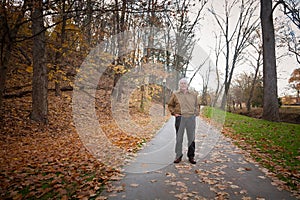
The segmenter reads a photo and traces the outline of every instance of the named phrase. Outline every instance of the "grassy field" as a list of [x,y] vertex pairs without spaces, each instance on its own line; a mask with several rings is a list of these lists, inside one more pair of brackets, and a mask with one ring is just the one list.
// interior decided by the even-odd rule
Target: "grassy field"
[[[295,124],[279,122],[272,122],[227,112],[226,114],[225,127],[229,128],[230,132],[225,134],[232,138],[237,145],[251,153],[252,157],[262,165],[277,175],[278,179],[285,181],[292,190],[300,190],[300,124]],[[211,117],[212,109],[210,108],[206,108],[203,114],[207,117]],[[224,111],[217,111],[221,113]]]

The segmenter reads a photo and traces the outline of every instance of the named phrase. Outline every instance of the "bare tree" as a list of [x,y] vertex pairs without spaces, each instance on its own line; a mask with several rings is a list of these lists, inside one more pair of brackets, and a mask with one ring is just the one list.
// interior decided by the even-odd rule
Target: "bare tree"
[[[232,86],[230,90],[232,95],[232,101],[233,99],[235,103],[233,104],[238,104],[241,110],[242,108],[242,104],[248,99],[251,82],[251,76],[250,76],[245,72],[241,74],[238,77],[233,80]],[[232,106],[235,107],[235,105]]]
[[284,56],[288,55],[289,56],[295,56],[297,62],[300,64],[300,45],[299,41],[300,39],[300,35],[297,34],[297,31],[294,30],[290,23],[291,22],[286,20],[288,19],[280,18],[281,19],[276,21],[279,22],[280,25],[277,32],[277,36],[276,41],[278,41],[276,45],[278,47],[282,47],[287,48],[288,51],[282,56]]
[[[234,107],[236,103],[237,104],[242,108],[242,104],[247,103],[248,103],[250,96],[252,96],[251,99],[250,105],[261,106],[262,104],[262,89],[261,76],[260,74],[256,75],[253,73],[244,72],[238,76],[234,79],[233,80],[232,85],[230,89],[230,94],[231,98],[234,102],[233,101]],[[255,75],[256,77],[257,75],[254,88],[253,86],[253,80],[255,80]],[[229,104],[230,105],[231,101]]]
[[209,65],[209,69],[204,73],[206,74],[201,74],[202,80],[202,92],[201,103],[204,105],[208,105],[209,101],[208,86],[210,79],[210,74],[212,70],[212,67],[210,62]]
[[262,64],[262,46],[261,35],[258,29],[256,32],[257,34],[248,42],[250,43],[254,50],[254,54],[250,53],[248,55],[253,58],[254,62],[251,60],[249,60],[250,64],[255,70],[254,76],[252,82],[248,100],[247,101],[246,105],[247,109],[247,112],[250,112],[251,108],[251,102],[254,95],[254,91],[255,89],[259,71],[260,67]]
[[287,17],[300,29],[300,2],[297,0],[276,0],[276,6],[275,4],[273,11],[278,5],[282,5],[283,6],[283,10],[282,10]]
[[200,20],[202,11],[207,3],[207,0],[200,0],[198,3],[199,6],[195,10],[195,18],[191,19],[189,10],[193,9],[196,5],[194,0],[177,0],[171,5],[170,5],[174,12],[168,15],[168,22],[174,31],[175,33],[175,48],[174,63],[174,67],[182,76],[186,76],[187,68],[189,63],[188,61],[191,55],[191,53],[195,44],[195,30]]
[[[220,28],[225,39],[225,56],[226,62],[225,67],[225,71],[224,88],[225,86],[224,94],[222,99],[221,108],[225,110],[226,102],[226,97],[229,91],[232,78],[235,68],[241,59],[242,52],[249,46],[248,40],[253,33],[258,27],[258,19],[254,13],[258,6],[255,0],[239,1],[235,0],[230,3],[228,0],[225,0],[225,14],[224,18],[215,12],[214,8],[211,8],[210,11],[213,15],[217,22]],[[230,25],[232,12],[236,12],[232,9],[239,9],[239,12],[237,21],[234,27],[233,31],[230,31],[231,23]],[[236,7],[240,1],[239,8]]]
[[279,121],[279,109],[277,85],[277,76],[275,46],[274,28],[273,19],[273,15],[272,0],[261,0],[261,15],[260,13],[263,41],[263,80],[264,92],[263,109],[263,113],[262,118],[267,120],[274,121]]
[[277,42],[279,38],[279,42],[275,45],[280,46],[288,47],[288,52],[292,55],[294,55],[298,63],[300,64],[300,46],[299,40],[300,42],[300,36],[298,32],[300,28],[300,1],[296,0],[275,0],[276,3],[273,9],[274,11],[277,6],[278,6],[280,11],[282,11],[286,17],[276,17],[275,19],[277,23],[278,21],[280,25],[279,27],[279,31],[276,31],[277,33],[276,43]]
[[220,96],[222,91],[221,86],[220,74],[219,69],[219,61],[220,57],[223,52],[224,46],[222,46],[222,39],[221,34],[223,33],[220,33],[219,37],[218,35],[214,33],[215,37],[215,50],[214,48],[215,56],[215,71],[216,75],[217,87],[215,90],[215,94],[214,96],[215,98],[213,99],[212,106],[214,106],[215,107]]

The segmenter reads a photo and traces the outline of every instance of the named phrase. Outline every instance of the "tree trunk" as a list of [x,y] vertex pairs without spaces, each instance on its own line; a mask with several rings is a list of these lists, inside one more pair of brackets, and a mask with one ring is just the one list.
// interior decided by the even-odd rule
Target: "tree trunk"
[[273,23],[272,6],[272,0],[261,0],[261,15],[260,13],[262,30],[263,40],[263,84],[264,88],[263,113],[262,118],[271,121],[279,121],[279,110],[277,90],[277,74],[276,67],[275,46],[274,27]]
[[31,119],[38,122],[47,123],[48,105],[47,93],[48,91],[48,77],[47,68],[45,62],[45,34],[44,30],[43,11],[43,5],[42,0],[38,1],[33,8],[32,15],[32,32],[35,36],[33,39],[33,70],[32,93],[32,108]]
[[225,110],[226,108],[227,99],[229,92],[230,87],[230,83],[229,83],[225,81],[224,85],[225,85],[224,95],[223,93],[221,104],[220,109]]
[[257,61],[257,64],[255,72],[254,79],[253,79],[250,91],[249,97],[247,101],[247,112],[250,112],[251,108],[251,102],[253,97],[254,91],[256,84],[258,74],[260,65],[261,53],[261,51],[258,52],[259,54]]
[[62,14],[61,12],[62,18],[62,25],[60,33],[60,41],[58,49],[56,53],[55,62],[56,62],[55,71],[55,95],[60,97],[61,95],[61,88],[62,74],[61,72],[63,64],[63,55],[65,51],[64,44],[66,35],[66,31],[67,15],[65,11],[66,5],[65,6],[65,1],[63,1],[62,10]]

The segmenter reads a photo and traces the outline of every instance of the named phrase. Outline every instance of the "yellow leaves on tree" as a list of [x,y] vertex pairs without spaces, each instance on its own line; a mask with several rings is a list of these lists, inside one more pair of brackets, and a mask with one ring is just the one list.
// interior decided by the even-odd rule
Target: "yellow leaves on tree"
[[117,66],[113,66],[112,68],[115,74],[124,74],[129,71],[129,70],[124,67],[123,65],[115,65]]
[[300,89],[300,68],[296,69],[295,69],[292,74],[289,80],[289,83],[292,84],[292,88],[297,90],[298,94],[298,98],[299,97]]

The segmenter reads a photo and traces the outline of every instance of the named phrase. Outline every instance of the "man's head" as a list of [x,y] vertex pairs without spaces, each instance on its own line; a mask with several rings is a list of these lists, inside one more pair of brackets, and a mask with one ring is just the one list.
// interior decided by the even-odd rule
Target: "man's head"
[[188,90],[188,80],[185,78],[183,78],[179,80],[179,87],[180,91],[183,91],[184,92]]

